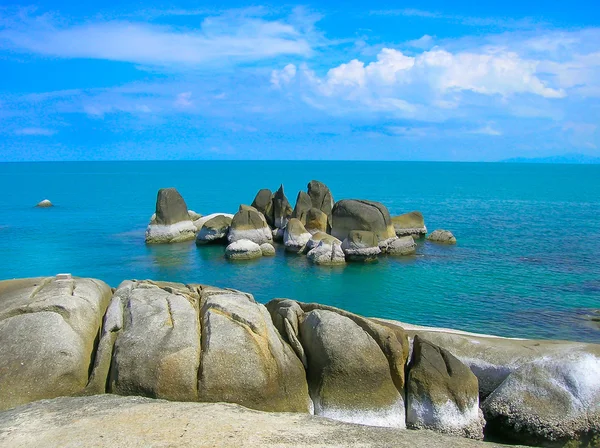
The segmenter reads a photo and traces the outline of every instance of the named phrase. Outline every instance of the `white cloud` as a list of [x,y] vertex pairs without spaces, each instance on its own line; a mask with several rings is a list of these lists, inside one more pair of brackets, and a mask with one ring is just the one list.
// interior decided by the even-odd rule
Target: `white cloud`
[[45,128],[31,127],[26,128],[22,128],[15,131],[15,135],[30,136],[51,136],[56,134],[57,132],[56,130]]
[[191,101],[192,93],[193,92],[182,92],[177,95],[175,102],[175,106],[179,108],[188,108],[193,106],[193,102]]
[[490,125],[486,125],[486,126],[470,131],[470,133],[475,134],[485,135],[492,136],[501,136],[502,134],[503,133],[494,128]]
[[271,20],[239,13],[206,18],[197,29],[182,29],[128,21],[99,21],[70,26],[58,25],[46,16],[31,17],[27,16],[5,22],[0,32],[0,46],[13,50],[63,58],[90,58],[111,60],[158,66],[185,65],[197,66],[215,61],[229,62],[237,60],[260,60],[282,55],[308,55],[312,52],[310,40],[314,37],[310,30],[306,31],[306,24],[287,23],[285,19]]
[[288,84],[293,80],[296,75],[297,70],[295,64],[288,64],[281,70],[273,70],[271,74],[271,81],[272,85],[279,88],[283,85]]

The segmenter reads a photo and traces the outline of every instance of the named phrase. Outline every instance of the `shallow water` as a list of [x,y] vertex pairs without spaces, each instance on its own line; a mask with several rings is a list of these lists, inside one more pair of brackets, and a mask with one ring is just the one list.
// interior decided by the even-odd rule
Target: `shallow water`
[[[0,163],[0,186],[4,194],[0,198],[0,279],[63,273],[99,278],[116,287],[121,280],[134,278],[203,283],[246,290],[263,302],[277,296],[338,306],[360,314],[402,320],[416,324],[442,326],[515,337],[554,338],[600,342],[600,327],[587,321],[588,309],[600,308],[600,165],[564,165],[368,162],[195,162]],[[342,268],[312,267],[304,257],[278,252],[277,257],[242,263],[226,262],[222,247],[197,248],[193,243],[146,247],[143,234],[155,204],[157,188],[174,186],[182,193],[190,209],[200,213],[235,212],[240,203],[251,203],[258,188],[276,189],[282,181],[292,206],[298,193],[313,178],[328,184],[336,199],[358,198],[382,201],[394,215],[417,209],[424,213],[428,229],[449,228],[459,240],[455,248],[421,242],[415,257],[384,258],[374,265],[351,264]],[[49,209],[35,209],[34,205],[46,197],[57,206]]]

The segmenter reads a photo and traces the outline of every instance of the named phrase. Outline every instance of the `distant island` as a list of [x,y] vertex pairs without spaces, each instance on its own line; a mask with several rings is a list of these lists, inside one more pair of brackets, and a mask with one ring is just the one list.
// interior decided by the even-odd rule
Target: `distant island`
[[594,157],[582,154],[565,154],[563,155],[545,157],[537,157],[533,158],[519,157],[502,160],[501,162],[508,163],[535,163],[558,164],[600,164],[600,157]]

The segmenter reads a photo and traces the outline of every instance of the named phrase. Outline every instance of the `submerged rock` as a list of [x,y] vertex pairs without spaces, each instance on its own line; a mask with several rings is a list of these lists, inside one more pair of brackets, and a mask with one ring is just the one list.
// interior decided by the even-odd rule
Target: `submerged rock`
[[456,239],[454,235],[450,231],[438,229],[432,232],[427,238],[429,241],[442,244],[456,244]]
[[297,218],[291,218],[286,226],[283,240],[286,250],[290,252],[302,252],[305,248],[307,242],[311,239],[312,235],[308,232]]
[[417,335],[414,339],[412,358],[408,368],[407,387],[407,426],[418,429],[429,429],[444,433],[477,439],[483,439],[483,427],[485,423],[479,407],[479,399],[478,380],[468,367],[462,363],[448,351],[429,342]]
[[50,200],[46,199],[44,199],[37,204],[36,207],[41,208],[45,208],[52,207],[53,205]]
[[336,203],[332,211],[332,225],[331,234],[337,238],[342,240],[346,238],[351,231],[357,230],[373,232],[379,241],[388,239],[396,236],[389,212],[383,204],[374,201],[356,200],[341,200]]
[[235,241],[227,246],[225,252],[225,257],[229,259],[236,260],[246,260],[258,258],[262,257],[262,251],[260,245],[252,241],[245,239],[241,239]]
[[283,185],[282,184],[273,197],[273,207],[274,221],[273,223],[274,227],[282,229],[286,227],[288,221],[291,217],[293,210],[287,198],[284,193]]
[[565,356],[555,357],[547,357],[525,364],[510,374],[498,388],[487,397],[482,406],[488,424],[487,431],[492,435],[519,443],[549,446],[567,446],[569,441],[579,441],[574,446],[599,446],[593,443],[600,443],[600,358],[591,354],[580,354],[572,353]]
[[186,204],[183,198],[175,188],[163,188],[158,191],[156,205],[156,211],[152,218],[145,235],[146,243],[172,243],[193,240],[196,235],[197,229],[190,218]]
[[414,211],[402,215],[394,216],[391,218],[397,237],[409,236],[413,236],[417,238],[420,238],[426,235],[427,231],[422,213],[418,211]]
[[213,243],[223,244],[227,244],[227,238],[232,220],[231,217],[224,215],[218,215],[206,221],[202,226],[196,237],[196,244],[201,245]]
[[90,364],[95,352],[95,340],[100,330],[102,318],[110,301],[112,292],[109,286],[99,280],[74,278],[69,275],[53,277],[0,281],[0,410],[37,400],[82,393],[88,381]]
[[250,240],[258,245],[272,242],[272,233],[263,215],[254,208],[246,205],[240,205],[239,210],[234,216],[232,220],[228,235],[228,241],[231,243],[241,240]]
[[381,252],[376,234],[368,231],[351,231],[343,242],[341,248],[342,248],[347,259],[353,261],[365,261],[363,262],[375,261]]

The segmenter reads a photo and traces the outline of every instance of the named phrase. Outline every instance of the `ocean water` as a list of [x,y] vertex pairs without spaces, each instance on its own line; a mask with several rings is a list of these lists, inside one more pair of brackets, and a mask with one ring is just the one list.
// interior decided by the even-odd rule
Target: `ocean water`
[[[277,296],[324,303],[365,315],[514,337],[552,338],[600,342],[600,328],[587,319],[591,309],[600,307],[600,165],[550,165],[451,163],[358,162],[193,162],[0,163],[0,279],[52,275],[61,272],[98,278],[115,287],[124,279],[147,279],[202,283],[250,291],[261,303]],[[386,204],[392,215],[420,209],[430,231],[440,227],[454,231],[459,244],[449,247],[420,242],[415,257],[384,258],[372,265],[351,264],[341,268],[312,267],[303,256],[289,255],[279,248],[277,256],[244,263],[227,262],[223,246],[198,248],[192,243],[146,247],[143,233],[154,208],[158,188],[174,186],[182,193],[190,209],[200,213],[235,212],[240,203],[250,204],[259,188],[277,189],[281,182],[293,206],[297,194],[312,179],[322,180],[330,187],[335,199],[349,198],[372,199]],[[36,209],[35,204],[46,197],[56,205],[50,209]]]

